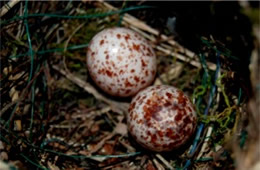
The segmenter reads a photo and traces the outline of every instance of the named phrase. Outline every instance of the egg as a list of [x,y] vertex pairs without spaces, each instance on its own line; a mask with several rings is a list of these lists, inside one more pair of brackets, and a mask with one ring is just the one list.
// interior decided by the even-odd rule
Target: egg
[[105,29],[94,36],[90,42],[87,51],[87,65],[89,73],[94,82],[104,91],[109,94],[113,96],[126,97],[134,95],[139,91],[144,88],[150,85],[153,81],[155,77],[156,71],[156,57],[155,53],[153,49],[146,40],[139,34],[127,28],[116,27],[112,28]]
[[196,126],[196,121],[197,119],[195,110],[191,102],[187,96],[180,90],[174,87],[166,85],[158,85],[154,86],[151,86],[139,92],[133,99],[131,103],[129,108],[129,112],[127,116],[127,123],[128,129],[130,133],[137,142],[142,146],[150,150],[160,152],[166,151],[170,151],[179,147],[185,143],[192,135],[195,130]]

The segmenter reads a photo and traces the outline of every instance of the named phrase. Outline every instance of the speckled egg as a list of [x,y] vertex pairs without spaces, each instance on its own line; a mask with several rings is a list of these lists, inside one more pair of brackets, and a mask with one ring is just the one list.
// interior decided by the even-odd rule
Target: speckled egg
[[115,96],[124,97],[131,96],[135,94],[141,89],[145,88],[153,82],[156,72],[156,57],[154,52],[152,48],[146,40],[142,36],[135,32],[129,29],[125,28],[116,27],[103,30],[94,36],[90,42],[87,52],[87,66],[91,77],[98,86],[103,90],[109,94]]
[[139,92],[133,99],[131,103],[129,108],[129,112],[127,116],[127,120],[128,128],[130,133],[137,142],[144,147],[150,150],[159,152],[166,151],[170,151],[177,148],[186,142],[190,138],[194,131],[196,127],[196,123],[197,117],[193,106],[188,97],[180,90],[174,87],[165,85],[158,85],[156,86],[151,86]]

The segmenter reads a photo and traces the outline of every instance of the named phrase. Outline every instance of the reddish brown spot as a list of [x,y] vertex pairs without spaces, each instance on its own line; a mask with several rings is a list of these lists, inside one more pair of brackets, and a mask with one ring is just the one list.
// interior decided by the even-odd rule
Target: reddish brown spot
[[132,87],[134,85],[132,84],[128,81],[128,80],[127,78],[125,81],[125,86],[128,87]]
[[145,73],[146,76],[150,75],[148,74],[148,70],[146,70]]
[[189,106],[188,108],[188,111],[191,112],[192,112],[192,110]]
[[139,52],[140,46],[141,45],[135,45],[137,44],[133,43],[133,49]]
[[106,55],[106,59],[109,59],[109,55]]
[[173,95],[171,93],[167,92],[166,91],[166,96],[170,99],[172,99]]
[[189,116],[186,116],[183,121],[184,121],[185,124],[189,124],[192,123],[192,122]]
[[128,66],[128,64],[126,64],[125,67],[126,69]]
[[164,135],[165,134],[161,131],[157,131],[158,135],[162,138]]
[[177,99],[179,104],[182,104],[183,107],[185,107],[187,103],[187,99],[184,95],[182,91],[179,91],[179,94]]
[[106,74],[110,77],[112,77],[113,74],[114,73],[108,70],[106,70]]
[[164,104],[165,107],[171,106],[172,105],[171,101],[167,100]]
[[108,90],[111,91],[112,90],[111,87],[108,87]]
[[141,97],[142,96],[139,96],[135,99],[138,101]]
[[123,74],[124,72],[125,71],[121,70],[120,69],[119,74]]
[[108,65],[109,63],[109,61],[104,62]]
[[98,74],[100,74],[104,71],[101,69],[100,69],[98,70]]
[[142,119],[138,119],[140,120],[137,120],[137,124],[143,124],[143,120]]
[[154,69],[152,72],[153,76],[155,73]]
[[133,120],[136,120],[138,116],[136,113],[133,118]]
[[149,121],[147,121],[145,122],[148,127],[151,127],[152,125],[152,123],[149,118]]
[[144,96],[140,99],[145,100],[147,96]]
[[139,77],[135,76],[134,78],[136,82],[139,82],[140,81]]
[[100,45],[103,45],[104,44],[104,40],[101,40],[100,43]]
[[145,84],[147,82],[144,80],[140,82],[142,83],[140,84]]
[[182,114],[178,112],[176,116],[175,117],[175,121],[179,122],[182,118],[183,115]]
[[176,137],[174,134],[173,130],[171,128],[167,128],[166,131],[166,136],[172,139],[175,139]]
[[133,110],[136,104],[136,102],[134,102],[130,105],[129,110]]
[[146,67],[148,65],[144,62],[143,58],[141,61],[142,63],[142,67]]
[[127,43],[130,38],[130,35],[128,33],[125,37],[124,35],[125,41],[126,39]]
[[117,38],[120,39],[121,37],[121,35],[119,34],[117,34]]
[[94,56],[95,54],[95,52],[92,52],[91,55]]
[[151,137],[151,141],[152,143],[156,143],[157,138],[156,134],[152,134]]
[[128,94],[132,91],[128,89],[128,91],[127,89],[125,93]]
[[133,69],[131,69],[131,73],[134,73],[136,71]]
[[104,51],[104,54],[107,54],[108,52],[109,51]]

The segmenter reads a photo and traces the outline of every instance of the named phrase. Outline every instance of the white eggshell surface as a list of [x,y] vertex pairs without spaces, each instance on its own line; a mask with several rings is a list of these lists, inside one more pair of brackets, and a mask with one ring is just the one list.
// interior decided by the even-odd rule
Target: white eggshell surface
[[106,29],[100,32],[93,37],[89,45],[87,52],[87,65],[90,75],[96,84],[103,90],[109,94],[115,96],[125,97],[134,95],[140,90],[146,87],[152,83],[154,79],[156,72],[156,57],[154,52],[152,48],[148,43],[142,36],[135,32],[129,29],[125,28],[116,27]]

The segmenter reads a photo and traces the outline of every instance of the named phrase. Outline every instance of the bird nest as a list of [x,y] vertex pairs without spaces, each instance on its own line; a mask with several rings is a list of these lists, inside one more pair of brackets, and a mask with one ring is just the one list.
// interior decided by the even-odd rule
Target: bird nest
[[[217,168],[230,169],[252,167],[257,161],[259,154],[255,150],[259,145],[259,128],[257,124],[259,101],[256,96],[249,98],[247,91],[250,87],[248,82],[243,85],[239,82],[241,78],[236,71],[231,69],[230,64],[235,56],[222,44],[215,41],[213,37],[200,37],[203,45],[199,54],[193,52],[176,42],[169,32],[159,31],[129,13],[133,11],[144,10],[155,7],[140,5],[128,7],[125,2],[121,2],[121,7],[117,8],[108,3],[99,1],[65,2],[27,2],[11,1],[5,2],[1,10],[1,113],[0,153],[2,161],[0,167],[15,167],[19,169],[152,169],[204,169]],[[157,72],[154,84],[165,84],[177,87],[185,92],[190,98],[196,108],[198,119],[197,128],[192,138],[183,148],[165,153],[158,153],[146,150],[136,144],[127,132],[126,121],[126,115],[131,98],[122,99],[111,97],[105,94],[96,87],[89,77],[86,65],[86,49],[91,38],[99,31],[113,26],[120,26],[129,28],[139,33],[151,43],[157,55]],[[252,56],[254,62],[252,66],[253,92],[259,79],[257,51]]]

